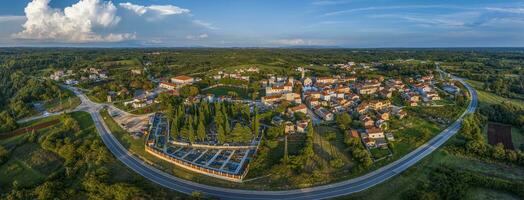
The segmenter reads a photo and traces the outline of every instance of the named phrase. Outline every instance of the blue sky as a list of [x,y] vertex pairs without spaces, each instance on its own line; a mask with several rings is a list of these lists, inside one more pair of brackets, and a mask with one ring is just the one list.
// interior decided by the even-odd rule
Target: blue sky
[[133,47],[179,47],[198,46],[221,47],[261,47],[306,46],[371,47],[524,47],[524,1],[494,1],[471,0],[459,1],[438,1],[420,0],[402,1],[380,0],[365,1],[357,0],[265,0],[261,1],[247,0],[117,0],[110,1],[100,0],[22,0],[11,1],[5,0],[0,2],[0,46],[93,46],[116,47],[128,46]]

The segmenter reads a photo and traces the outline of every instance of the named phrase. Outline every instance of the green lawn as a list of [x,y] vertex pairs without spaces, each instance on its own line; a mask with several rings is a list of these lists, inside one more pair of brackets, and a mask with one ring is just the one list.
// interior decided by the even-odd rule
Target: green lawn
[[230,92],[233,92],[239,95],[237,96],[243,99],[251,99],[251,98],[247,89],[240,88],[234,87],[224,86],[220,86],[218,87],[213,88],[200,92],[203,94],[214,94],[216,97],[225,95],[229,95]]
[[375,149],[371,149],[370,151],[374,158],[375,159],[380,159],[385,157],[389,155],[390,155],[390,151],[386,148],[387,149],[379,148],[373,148]]

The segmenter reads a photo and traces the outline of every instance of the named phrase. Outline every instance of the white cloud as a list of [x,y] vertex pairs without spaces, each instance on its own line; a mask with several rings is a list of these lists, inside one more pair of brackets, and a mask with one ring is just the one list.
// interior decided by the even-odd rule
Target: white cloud
[[524,14],[524,8],[522,7],[507,8],[497,7],[487,7],[486,10],[501,12],[511,13],[518,14]]
[[128,2],[124,3],[120,3],[119,6],[128,10],[132,11],[138,15],[141,16],[147,13],[149,13],[160,16],[175,15],[188,13],[191,11],[190,10],[182,8],[172,5],[155,5],[145,6],[129,3],[131,2]]
[[305,40],[298,38],[294,38],[296,39],[281,39],[274,41],[274,43],[284,45],[302,45],[306,44],[306,41]]
[[206,33],[202,33],[204,34],[196,35],[190,35],[186,36],[186,39],[192,40],[203,39],[208,38],[208,34]]
[[25,12],[27,20],[23,25],[24,31],[12,35],[16,38],[23,39],[49,40],[53,41],[82,43],[85,42],[116,42],[135,38],[135,34],[126,33],[122,34],[111,33],[106,35],[101,35],[94,32],[93,29],[104,29],[117,25],[121,19],[116,14],[117,8],[110,2],[102,2],[99,0],[82,0],[62,10],[49,7],[50,0],[34,0],[25,7]]
[[325,13],[324,16],[332,16],[346,14],[358,12],[372,11],[385,10],[391,10],[412,9],[424,9],[433,8],[454,9],[466,9],[463,7],[451,5],[403,5],[401,6],[376,6],[368,7],[354,8],[350,9],[331,12]]
[[212,25],[211,23],[200,20],[193,20],[192,22],[197,25],[205,28],[213,30],[217,30],[218,28]]

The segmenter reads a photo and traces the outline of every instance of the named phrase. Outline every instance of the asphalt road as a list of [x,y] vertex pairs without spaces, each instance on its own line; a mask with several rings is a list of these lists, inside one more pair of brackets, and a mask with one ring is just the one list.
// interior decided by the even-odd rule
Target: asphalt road
[[323,199],[336,197],[350,194],[365,190],[385,181],[401,173],[428,155],[444,143],[460,129],[461,123],[465,114],[474,112],[478,103],[476,91],[469,85],[460,78],[454,77],[465,85],[471,94],[471,101],[466,111],[451,125],[425,144],[398,160],[372,172],[360,177],[336,183],[309,188],[281,191],[266,191],[244,190],[217,187],[205,185],[178,178],[159,170],[130,154],[118,141],[110,132],[99,113],[99,111],[104,105],[93,103],[80,92],[75,89],[75,93],[81,98],[82,102],[78,109],[89,112],[103,141],[111,152],[122,162],[128,167],[144,177],[160,185],[173,190],[188,194],[194,191],[199,191],[208,195],[224,199],[244,199],[248,200],[271,199]]

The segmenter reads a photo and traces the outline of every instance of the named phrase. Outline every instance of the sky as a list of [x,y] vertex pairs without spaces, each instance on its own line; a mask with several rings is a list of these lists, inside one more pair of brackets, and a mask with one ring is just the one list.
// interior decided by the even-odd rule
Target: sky
[[188,0],[0,0],[0,46],[13,46],[100,47],[294,47],[339,47],[356,48],[407,47],[524,47],[524,1],[496,0],[489,1],[481,0],[406,0],[402,1],[380,0]]

